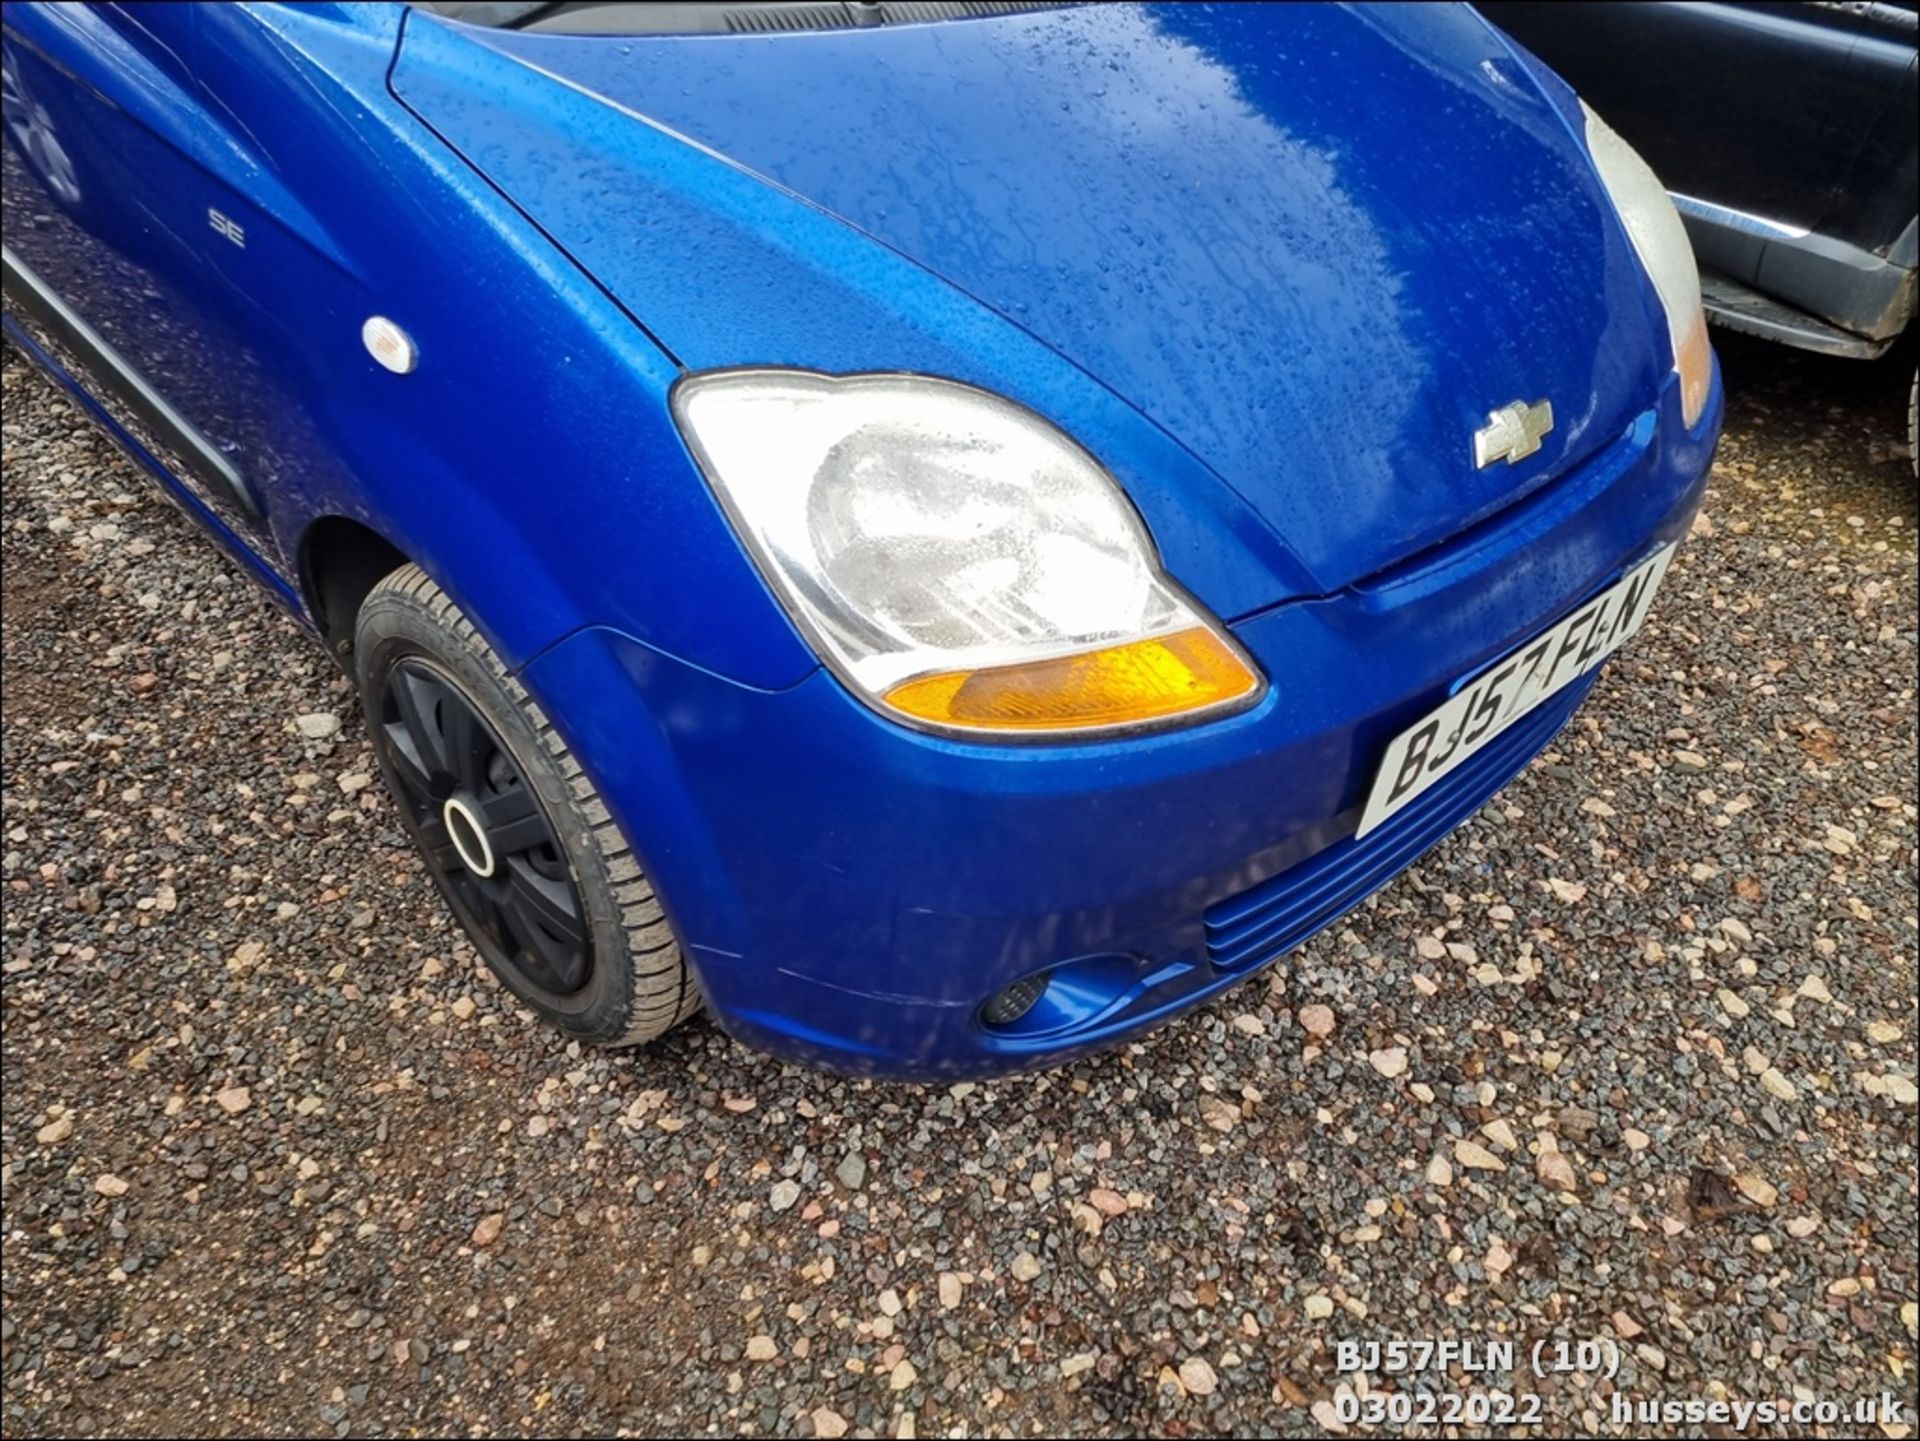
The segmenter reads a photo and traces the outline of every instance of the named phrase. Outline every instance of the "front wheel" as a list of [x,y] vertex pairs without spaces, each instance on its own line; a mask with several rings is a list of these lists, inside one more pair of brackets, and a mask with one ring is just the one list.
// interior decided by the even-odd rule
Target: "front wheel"
[[356,620],[355,651],[360,689],[382,774],[436,883],[481,956],[506,987],[550,1023],[582,1042],[621,1045],[649,1041],[698,1009],[699,997],[662,909],[616,824],[558,733],[456,606],[416,565],[389,574],[368,596]]

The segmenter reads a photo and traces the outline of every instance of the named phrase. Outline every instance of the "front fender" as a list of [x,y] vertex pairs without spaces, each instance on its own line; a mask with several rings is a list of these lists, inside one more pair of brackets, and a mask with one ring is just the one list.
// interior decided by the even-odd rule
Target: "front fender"
[[[244,313],[245,365],[264,393],[254,465],[281,571],[291,578],[310,526],[325,516],[347,516],[379,533],[435,577],[514,668],[581,626],[608,624],[697,665],[762,686],[790,683],[817,665],[748,559],[681,441],[666,402],[680,367],[528,219],[392,97],[386,83],[394,36],[360,8],[240,5],[206,9],[199,78],[230,142],[220,201],[249,230],[246,249],[222,258],[232,283],[224,303]],[[390,317],[413,340],[418,362],[408,374],[389,373],[369,356],[359,332],[371,315]],[[301,226],[290,226],[272,206],[250,204],[259,169],[300,178]]]
[[519,677],[567,744],[628,841],[666,909],[690,966],[698,977],[703,961],[736,962],[751,946],[733,875],[732,860],[719,844],[704,809],[696,801],[677,755],[675,736],[690,729],[728,729],[757,691],[684,663],[613,629],[592,627],[569,636],[534,659]]

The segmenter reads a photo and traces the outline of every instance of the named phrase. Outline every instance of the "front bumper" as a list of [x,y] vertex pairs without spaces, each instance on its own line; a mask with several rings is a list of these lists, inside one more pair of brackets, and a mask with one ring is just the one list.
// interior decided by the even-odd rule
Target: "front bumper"
[[[1673,387],[1612,446],[1488,523],[1334,596],[1288,602],[1234,622],[1233,631],[1274,682],[1254,710],[1189,730],[1103,743],[1016,747],[973,744],[908,731],[875,715],[822,670],[779,692],[744,688],[602,628],[583,631],[534,660],[524,677],[587,766],[654,878],[715,1017],[734,1036],[783,1056],[855,1072],[946,1080],[1058,1062],[1131,1035],[1203,1000],[1279,957],[1411,863],[1527,763],[1579,704],[1591,680],[1567,687],[1420,802],[1359,843],[1351,839],[1375,762],[1389,738],[1444,699],[1451,685],[1559,618],[1657,545],[1684,536],[1703,493],[1722,408],[1717,384],[1706,415],[1691,434],[1680,423]],[[980,1005],[1008,984],[1047,968],[1055,975],[1046,997],[1020,1023],[996,1029],[980,1021]]]

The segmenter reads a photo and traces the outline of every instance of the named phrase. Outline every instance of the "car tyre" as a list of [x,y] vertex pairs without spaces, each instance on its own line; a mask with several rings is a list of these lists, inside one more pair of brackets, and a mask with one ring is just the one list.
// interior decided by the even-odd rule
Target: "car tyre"
[[700,998],[666,915],[616,823],[564,740],[460,610],[418,566],[407,565],[378,582],[358,612],[354,644],[355,671],[383,776],[436,884],[485,961],[506,987],[543,1018],[582,1043],[618,1046],[650,1041],[698,1010]]

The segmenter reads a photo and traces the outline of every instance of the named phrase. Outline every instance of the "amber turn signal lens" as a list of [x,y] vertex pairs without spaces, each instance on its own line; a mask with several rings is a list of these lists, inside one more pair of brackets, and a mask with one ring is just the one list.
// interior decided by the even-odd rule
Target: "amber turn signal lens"
[[1705,408],[1712,384],[1712,355],[1704,314],[1696,311],[1687,331],[1677,348],[1676,369],[1680,378],[1683,423],[1690,428],[1698,421]]
[[1258,677],[1220,637],[1198,627],[1091,651],[1011,665],[922,676],[899,684],[885,695],[885,702],[902,713],[944,726],[1005,731],[1061,731],[1135,725],[1212,707],[1250,695],[1259,687]]

